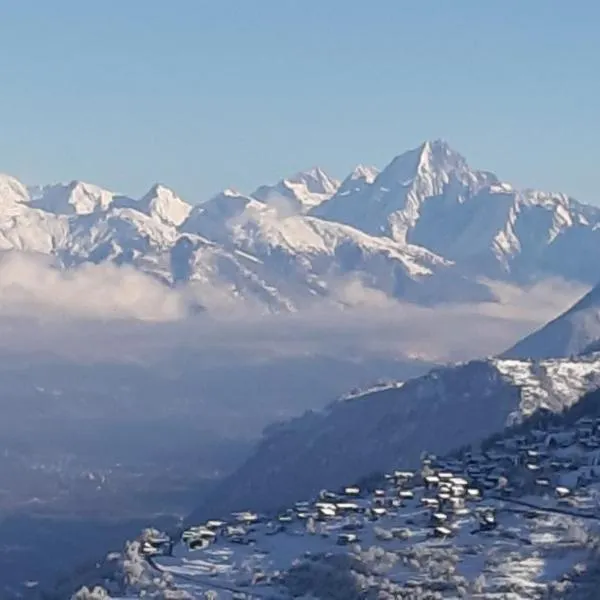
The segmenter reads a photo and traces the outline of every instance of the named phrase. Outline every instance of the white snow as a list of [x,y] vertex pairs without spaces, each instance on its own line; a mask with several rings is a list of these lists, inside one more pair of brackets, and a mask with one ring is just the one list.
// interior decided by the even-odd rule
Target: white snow
[[[346,282],[357,283],[389,297],[428,303],[489,300],[491,292],[483,280],[503,279],[519,286],[548,277],[561,277],[595,285],[599,275],[596,257],[600,251],[600,209],[579,203],[565,195],[532,190],[517,190],[488,172],[471,169],[465,158],[437,139],[397,156],[382,170],[359,164],[341,183],[317,166],[258,189],[249,197],[230,188],[201,204],[190,205],[165,185],[157,184],[141,198],[129,198],[90,183],[76,181],[28,188],[10,175],[0,175],[0,249],[55,255],[62,266],[116,260],[168,281],[202,282],[219,290],[232,301],[253,299],[266,310],[296,310],[312,305],[321,298],[346,306]],[[599,318],[589,311],[575,326],[574,337],[583,340]],[[198,250],[185,249],[188,236],[212,241],[213,247],[202,245],[203,264]]]

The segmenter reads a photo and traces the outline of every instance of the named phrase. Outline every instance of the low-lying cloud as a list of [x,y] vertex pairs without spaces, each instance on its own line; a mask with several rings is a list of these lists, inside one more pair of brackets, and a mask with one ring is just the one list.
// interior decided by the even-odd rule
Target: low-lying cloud
[[186,310],[183,298],[158,281],[130,267],[118,267],[107,263],[98,265],[88,263],[71,270],[55,269],[45,257],[30,256],[18,253],[9,253],[0,258],[0,315],[9,316],[25,315],[42,317],[49,316],[68,318],[113,319],[135,319],[151,321],[162,321],[175,320],[184,317]]
[[[367,354],[441,362],[497,353],[561,313],[585,293],[588,288],[559,280],[544,281],[526,290],[505,284],[488,282],[497,298],[496,302],[450,304],[426,307],[396,301],[353,280],[344,282],[337,295],[343,305],[324,300],[296,314],[265,315],[250,309],[239,310],[217,299],[226,297],[225,290],[184,288],[174,289],[130,267],[88,264],[68,271],[56,269],[46,260],[10,252],[0,260],[0,347],[42,348],[46,339],[46,348],[81,356],[115,356],[126,357],[157,356],[166,351],[201,348],[210,353],[211,359],[269,360],[275,357],[323,354],[361,357]],[[212,296],[214,306],[228,306],[223,313],[193,315],[190,307],[198,303],[200,297]],[[56,335],[61,338],[60,349],[56,343]],[[69,336],[64,336],[65,327],[69,329]]]

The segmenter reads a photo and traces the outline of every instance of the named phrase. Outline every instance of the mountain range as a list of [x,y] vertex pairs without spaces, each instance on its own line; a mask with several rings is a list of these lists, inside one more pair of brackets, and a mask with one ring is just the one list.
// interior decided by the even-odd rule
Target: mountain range
[[11,176],[0,176],[0,249],[51,256],[56,267],[68,269],[87,263],[111,262],[136,268],[169,286],[188,286],[200,307],[214,311],[225,305],[249,304],[271,311],[295,311],[324,299],[342,306],[356,302],[347,285],[355,282],[393,298],[428,304],[450,301],[494,299],[488,279],[523,285],[553,276],[594,285],[600,278],[600,267],[596,258],[600,249],[600,209],[558,193],[516,189],[492,173],[472,169],[463,156],[438,139],[398,155],[383,170],[361,165],[340,182],[317,167],[259,188],[248,195],[229,189],[211,198],[186,202],[168,187],[157,183],[141,199],[130,198],[81,181],[29,188]]

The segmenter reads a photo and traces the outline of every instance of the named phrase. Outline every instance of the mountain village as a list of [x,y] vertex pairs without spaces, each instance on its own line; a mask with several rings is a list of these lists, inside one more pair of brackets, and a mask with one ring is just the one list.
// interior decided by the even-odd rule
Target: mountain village
[[122,553],[111,556],[126,583],[115,598],[159,597],[164,598],[321,598],[325,599],[557,598],[586,589],[600,551],[600,416],[591,393],[585,416],[554,415],[546,412],[491,438],[441,457],[424,454],[418,468],[369,476],[336,490],[322,490],[317,497],[270,514],[244,511],[187,526],[171,535],[148,529]]

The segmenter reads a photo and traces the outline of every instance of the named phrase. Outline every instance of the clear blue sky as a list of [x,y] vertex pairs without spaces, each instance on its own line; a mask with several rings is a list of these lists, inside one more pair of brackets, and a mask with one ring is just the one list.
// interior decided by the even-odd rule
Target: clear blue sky
[[596,195],[600,150],[600,3],[595,0],[571,2],[561,0],[173,0],[0,0],[0,169],[31,183],[81,178],[130,194],[142,194],[156,179],[168,184],[192,202],[230,186],[249,192],[255,186],[317,163],[340,178],[358,162],[384,165],[396,154],[426,139],[444,137],[477,167],[489,169],[515,184],[565,191],[585,201],[600,201]]

